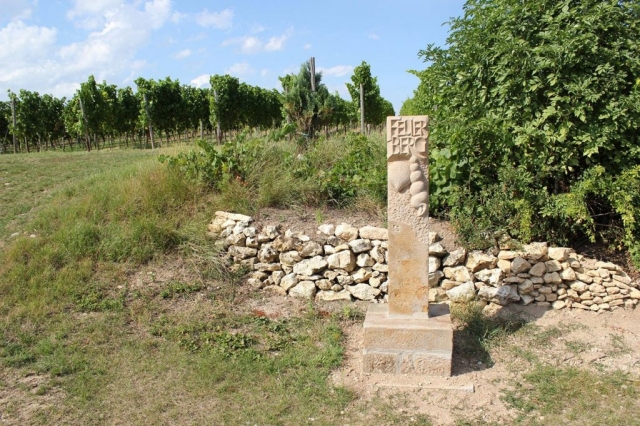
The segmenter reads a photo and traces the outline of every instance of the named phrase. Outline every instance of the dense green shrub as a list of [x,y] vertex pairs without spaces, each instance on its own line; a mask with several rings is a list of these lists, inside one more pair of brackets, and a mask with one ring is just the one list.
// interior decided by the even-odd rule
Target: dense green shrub
[[640,126],[640,10],[635,0],[582,0],[467,0],[464,16],[451,20],[451,31],[445,48],[429,46],[418,54],[431,65],[425,70],[415,73],[421,80],[413,98],[403,106],[401,114],[427,114],[431,116],[432,159],[431,163],[432,205],[443,211],[450,209],[457,221],[479,229],[488,228],[494,232],[504,227],[523,240],[541,237],[558,243],[584,234],[593,239],[605,229],[619,229],[615,244],[632,247],[639,234],[634,224],[640,212],[636,201],[621,203],[625,189],[615,186],[623,181],[627,184],[640,162],[640,145],[637,140]]
[[253,208],[264,206],[278,206],[330,204],[344,206],[358,197],[369,197],[380,206],[386,203],[386,160],[384,140],[377,135],[368,138],[362,135],[350,134],[345,137],[317,141],[302,152],[295,141],[273,141],[271,136],[264,138],[248,138],[244,134],[218,147],[206,141],[197,142],[201,150],[161,157],[170,167],[179,170],[193,180],[203,182],[217,191],[243,197],[250,197]]

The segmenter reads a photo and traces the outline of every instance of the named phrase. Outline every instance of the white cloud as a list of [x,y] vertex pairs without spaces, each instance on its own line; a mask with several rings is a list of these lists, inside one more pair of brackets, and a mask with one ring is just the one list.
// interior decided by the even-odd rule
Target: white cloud
[[261,71],[261,75],[262,77],[266,77],[268,75],[269,71],[268,69],[262,69]]
[[284,44],[289,37],[289,35],[288,34],[284,34],[278,37],[271,37],[270,39],[265,46],[265,51],[275,51],[280,50],[283,48]]
[[171,16],[171,21],[176,24],[177,24],[179,23],[189,15],[182,13],[175,11]]
[[186,49],[176,53],[174,56],[175,59],[184,59],[190,56],[191,56],[192,52],[190,49]]
[[225,47],[235,45],[239,46],[240,52],[246,54],[252,54],[264,51],[266,52],[282,50],[286,41],[291,36],[292,31],[288,29],[285,33],[279,36],[273,36],[266,42],[255,36],[248,36],[229,39],[223,41],[222,46]]
[[198,88],[202,88],[202,87],[210,85],[210,75],[208,74],[203,74],[191,80],[190,84]]
[[90,22],[93,27],[85,38],[66,45],[58,44],[56,29],[26,24],[22,21],[14,21],[0,28],[0,70],[0,93],[9,89],[16,90],[21,88],[59,95],[72,95],[79,82],[86,81],[88,75],[93,74],[98,81],[139,72],[145,65],[144,61],[136,60],[137,51],[147,43],[153,32],[164,25],[172,15],[170,0],[125,1],[121,0],[96,0],[90,1],[74,0],[74,6],[67,15],[74,24],[82,26]]
[[14,21],[9,23],[6,27],[0,29],[0,67],[4,71],[0,75],[0,79],[6,78],[6,71],[17,67],[24,66],[32,62],[36,62],[39,58],[46,57],[51,49],[55,44],[57,37],[57,30],[52,28],[33,26],[29,26],[21,21]]
[[256,34],[260,33],[266,30],[266,27],[263,26],[259,24],[252,24],[250,30],[251,33]]
[[325,68],[319,67],[318,70],[322,72],[324,77],[325,76],[340,77],[349,74],[353,72],[354,67],[349,65],[339,65],[329,68]]
[[304,50],[308,50],[311,49],[312,45],[309,43],[308,43],[304,45],[303,48]]
[[31,7],[32,5],[29,0],[0,0],[0,21],[9,20],[23,20],[28,19],[31,15],[32,11]]
[[255,71],[246,61],[241,63],[236,63],[231,66],[225,70],[225,73],[238,77],[242,77],[254,73]]
[[203,11],[196,15],[196,21],[199,25],[204,27],[208,27],[212,26],[218,29],[229,29],[232,27],[232,23],[234,14],[231,9],[226,9],[220,12],[209,12],[206,8]]
[[370,33],[369,32],[368,37],[374,40],[378,40],[379,39],[379,35],[375,33]]

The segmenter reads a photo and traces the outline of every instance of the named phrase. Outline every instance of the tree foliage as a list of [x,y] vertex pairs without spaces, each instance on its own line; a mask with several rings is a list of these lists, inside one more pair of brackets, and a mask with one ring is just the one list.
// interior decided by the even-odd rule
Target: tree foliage
[[[527,212],[531,219],[516,223],[517,214],[489,221],[489,228],[509,227],[520,237],[545,237],[561,241],[578,234],[595,235],[594,230],[606,217],[608,229],[618,229],[619,235],[614,239],[640,251],[632,236],[638,233],[634,220],[618,208],[615,183],[640,164],[640,145],[637,140],[640,123],[640,26],[637,2],[629,0],[467,0],[462,17],[452,20],[446,48],[430,45],[418,54],[430,65],[426,70],[414,72],[421,80],[413,98],[404,103],[402,114],[429,114],[432,119],[431,175],[433,204],[452,207],[455,217],[483,220],[496,198],[503,197],[506,211]],[[568,197],[596,175],[612,185],[599,188],[599,193],[583,197]],[[630,201],[635,207],[634,218],[640,218],[640,202],[636,197]],[[460,210],[466,201],[467,212]],[[478,207],[469,212],[469,204]]]
[[395,115],[392,104],[381,96],[379,87],[377,82],[377,78],[372,76],[369,64],[363,61],[359,66],[355,67],[354,73],[351,77],[352,83],[345,83],[352,99],[352,106],[354,113],[357,113],[357,120],[360,120],[360,85],[363,85],[364,99],[364,121],[369,124],[376,125],[382,124],[386,121],[386,117]]
[[282,102],[285,114],[288,119],[296,125],[298,129],[310,137],[313,138],[316,131],[322,126],[327,124],[330,120],[331,111],[329,100],[330,96],[327,88],[322,82],[322,72],[315,72],[315,91],[311,91],[311,72],[310,63],[307,61],[301,65],[300,71],[296,74],[291,74],[280,78],[283,89]]

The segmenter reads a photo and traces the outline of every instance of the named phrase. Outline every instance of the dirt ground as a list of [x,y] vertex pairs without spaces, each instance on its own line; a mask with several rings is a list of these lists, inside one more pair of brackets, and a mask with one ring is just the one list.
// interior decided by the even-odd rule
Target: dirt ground
[[[495,364],[487,366],[472,355],[460,352],[460,332],[454,332],[453,376],[443,379],[415,376],[393,376],[362,373],[362,349],[363,329],[361,323],[346,327],[346,351],[343,366],[331,375],[335,384],[345,386],[355,391],[360,398],[369,399],[381,397],[402,401],[408,411],[428,415],[435,425],[453,425],[458,419],[481,418],[485,421],[508,425],[517,413],[507,408],[501,399],[502,392],[516,377],[522,360],[515,357],[506,347],[519,346],[521,336],[514,335],[491,355]],[[542,329],[559,328],[562,332],[561,336],[546,342],[537,349],[536,354],[541,360],[560,366],[575,366],[599,371],[620,370],[627,372],[638,378],[640,371],[640,309],[630,311],[618,310],[601,314],[583,311],[547,311],[539,308],[511,305],[502,309],[497,315],[516,316],[531,322]],[[577,354],[567,350],[567,343],[585,349]]]

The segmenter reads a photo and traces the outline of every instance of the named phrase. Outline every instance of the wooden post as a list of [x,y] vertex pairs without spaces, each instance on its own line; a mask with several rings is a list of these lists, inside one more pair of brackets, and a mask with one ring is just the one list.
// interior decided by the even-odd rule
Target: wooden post
[[11,102],[12,118],[12,123],[13,129],[12,133],[13,141],[13,151],[15,155],[17,152],[17,147],[16,126],[16,115],[15,111],[16,107],[15,96],[12,96]]
[[[221,145],[221,137],[222,137],[221,133],[220,116],[216,117],[216,133],[217,143]],[[217,106],[218,102],[218,96],[217,91],[214,87],[213,94],[214,92],[214,100]]]
[[154,135],[153,130],[151,118],[148,109],[148,98],[146,92],[143,96],[145,111],[149,124],[149,128],[151,143],[152,149],[155,149],[154,139]]
[[310,75],[311,87],[311,91],[314,92],[316,91],[315,70],[315,58],[311,56],[310,63]]
[[204,130],[203,121],[201,120],[199,120],[200,132],[200,139],[203,140],[204,140]]
[[360,84],[360,107],[361,111],[360,115],[361,123],[361,133],[365,135],[365,124],[364,103],[364,93],[363,84]]
[[88,126],[88,122],[86,116],[86,115],[81,97],[79,96],[78,98],[81,111],[83,117],[83,121],[85,132],[86,143],[87,151],[90,152],[91,148],[91,143],[89,135]]

